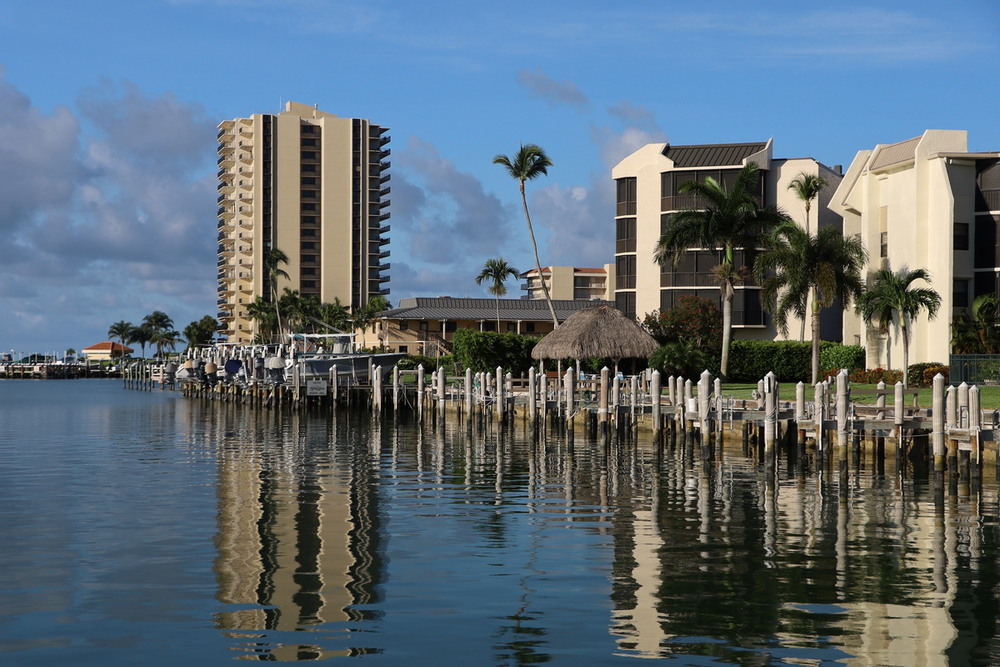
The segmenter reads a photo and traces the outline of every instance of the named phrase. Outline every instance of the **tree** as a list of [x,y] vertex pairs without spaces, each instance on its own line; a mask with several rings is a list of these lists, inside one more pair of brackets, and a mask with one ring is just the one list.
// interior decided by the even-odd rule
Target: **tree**
[[776,228],[767,249],[759,256],[755,265],[755,276],[762,285],[762,299],[772,313],[775,322],[781,332],[787,334],[787,317],[792,312],[805,322],[807,307],[810,312],[812,336],[811,384],[818,382],[819,367],[820,318],[822,310],[839,302],[842,308],[848,308],[852,299],[857,299],[864,289],[860,272],[868,257],[861,240],[854,237],[845,237],[834,227],[821,228],[815,236],[789,220]]
[[350,319],[350,326],[352,331],[365,330],[375,318],[378,313],[391,309],[391,304],[385,296],[380,295],[376,295],[371,297],[365,306],[355,309]]
[[732,329],[732,303],[736,285],[743,283],[750,276],[750,268],[735,265],[735,249],[752,251],[761,247],[779,224],[788,220],[787,216],[776,208],[759,205],[751,189],[760,181],[759,169],[755,163],[749,163],[741,169],[730,187],[724,186],[710,176],[702,182],[686,181],[678,187],[679,192],[695,194],[701,208],[685,210],[671,215],[656,246],[654,258],[660,265],[675,264],[686,250],[697,248],[705,248],[720,251],[720,263],[714,271],[721,293],[723,321],[723,332],[720,374],[726,377]]
[[153,330],[148,324],[144,323],[138,326],[133,327],[129,335],[128,342],[140,344],[142,357],[145,358],[145,345],[151,341]]
[[941,302],[941,296],[931,287],[911,288],[912,283],[920,279],[930,284],[929,272],[924,269],[909,270],[905,265],[897,273],[887,268],[876,271],[870,279],[867,287],[857,301],[857,310],[870,327],[875,321],[882,331],[887,331],[890,325],[900,332],[903,348],[903,381],[906,385],[909,354],[909,324],[925,309],[930,320],[935,318]]
[[[805,220],[804,229],[808,234],[810,231],[810,213],[812,201],[818,197],[821,192],[828,184],[826,180],[819,175],[807,174],[803,172],[788,185],[788,189],[793,191],[797,198],[803,201],[805,210]],[[805,318],[802,317],[800,325],[800,333],[799,340],[804,342]]]
[[[110,326],[108,331],[108,335],[112,340],[117,338],[123,347],[129,342],[132,342],[131,338],[134,327],[132,323],[123,320],[115,323]],[[124,350],[121,350],[120,356],[124,356]],[[114,350],[112,349],[111,357],[114,358]]]
[[164,311],[154,311],[143,318],[143,323],[154,329],[160,329],[167,330],[173,328],[173,321]]
[[255,338],[255,342],[260,343],[271,342],[277,330],[277,318],[275,305],[269,302],[260,296],[257,296],[254,301],[247,305],[247,314],[249,318],[257,323],[257,332]]
[[263,265],[264,271],[270,285],[269,295],[275,311],[276,323],[276,331],[280,337],[282,330],[278,294],[277,282],[279,278],[289,279],[289,274],[280,266],[288,263],[288,257],[283,251],[277,248],[273,248],[264,255]]
[[500,164],[506,168],[510,176],[519,182],[520,193],[525,217],[534,254],[535,264],[547,304],[555,327],[559,324],[548,288],[543,276],[535,237],[525,194],[525,182],[543,175],[547,175],[547,168],[554,165],[542,148],[534,144],[522,145],[512,158],[502,154],[496,155],[493,160],[493,164]]
[[152,332],[150,342],[156,345],[157,351],[157,357],[161,357],[164,348],[173,351],[177,343],[180,342],[180,335],[177,331],[170,329],[154,329]]
[[997,354],[1000,350],[1000,330],[997,325],[1000,315],[1000,303],[995,294],[985,294],[974,298],[971,309],[971,315],[964,312],[955,318],[952,327],[952,351],[956,354]]
[[187,349],[189,350],[198,346],[209,345],[212,341],[216,332],[219,328],[219,323],[214,317],[207,315],[200,320],[193,321],[183,329],[183,335],[187,342]]
[[504,284],[508,278],[516,278],[520,272],[508,264],[504,258],[494,258],[486,261],[483,269],[475,280],[476,284],[481,286],[483,282],[489,281],[488,291],[496,297],[497,331],[500,331],[499,298],[508,293]]

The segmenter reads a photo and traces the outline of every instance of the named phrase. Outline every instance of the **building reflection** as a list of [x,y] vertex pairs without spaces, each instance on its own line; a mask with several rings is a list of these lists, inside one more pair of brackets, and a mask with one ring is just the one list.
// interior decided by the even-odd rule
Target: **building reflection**
[[975,628],[981,605],[990,605],[1000,581],[995,568],[982,572],[983,506],[997,508],[996,482],[942,488],[889,465],[884,475],[832,473],[815,460],[797,473],[794,465],[780,466],[776,474],[765,474],[741,456],[703,462],[689,449],[668,447],[664,454],[679,465],[665,465],[651,489],[631,488],[616,500],[616,541],[610,630],[622,656],[657,658],[677,653],[735,657],[755,653],[767,660],[789,647],[815,654],[817,662],[834,661],[849,664],[986,664],[973,652],[982,639],[964,628]]
[[351,622],[365,618],[364,606],[375,602],[383,568],[380,555],[378,499],[366,448],[354,446],[360,438],[378,448],[381,435],[376,424],[366,433],[338,431],[336,419],[292,414],[278,424],[270,413],[243,411],[238,416],[253,423],[235,424],[222,412],[219,426],[225,433],[218,455],[218,525],[215,566],[218,601],[227,607],[216,615],[217,627],[246,642],[241,646],[258,659],[307,660],[365,653],[365,648],[347,646]]

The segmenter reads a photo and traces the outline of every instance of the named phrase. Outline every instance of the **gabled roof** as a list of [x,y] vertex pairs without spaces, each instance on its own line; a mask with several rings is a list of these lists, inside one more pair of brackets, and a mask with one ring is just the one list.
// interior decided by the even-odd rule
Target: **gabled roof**
[[666,145],[662,154],[673,161],[675,167],[681,168],[688,167],[715,166],[741,166],[747,158],[764,150],[767,146],[766,141],[756,143],[720,144],[675,146]]
[[[401,299],[397,308],[377,314],[380,319],[446,320],[497,320],[497,300],[489,298],[414,297]],[[550,321],[551,317],[546,301],[542,299],[499,299],[500,319],[506,321]],[[609,302],[600,300],[553,300],[553,306],[560,321],[583,309],[597,305],[613,305]]]

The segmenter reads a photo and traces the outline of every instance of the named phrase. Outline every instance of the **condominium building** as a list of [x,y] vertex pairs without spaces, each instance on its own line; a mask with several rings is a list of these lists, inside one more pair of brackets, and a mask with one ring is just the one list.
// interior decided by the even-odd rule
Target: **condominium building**
[[[933,287],[943,299],[937,317],[930,321],[924,312],[911,325],[909,362],[948,362],[952,319],[966,310],[977,295],[1000,293],[1000,152],[976,153],[968,151],[966,131],[927,130],[919,137],[858,152],[828,206],[843,217],[845,234],[859,234],[869,251],[869,270],[927,269]],[[868,367],[900,368],[902,364],[902,341],[892,327],[867,326],[858,315],[850,312],[845,320],[845,340],[866,345]],[[929,287],[921,281],[913,287]]]
[[544,299],[543,280],[551,298],[555,300],[589,300],[598,299],[614,301],[614,265],[606,265],[603,267],[589,268],[566,266],[550,266],[542,268],[540,281],[538,270],[534,268],[519,275],[525,281],[520,288],[526,292],[521,298],[526,299]]
[[[655,248],[672,213],[697,207],[699,201],[692,195],[683,193],[681,186],[688,181],[703,181],[710,176],[725,187],[733,183],[740,169],[750,162],[757,163],[761,174],[755,193],[760,204],[777,206],[813,233],[821,226],[842,224],[839,216],[826,207],[830,195],[840,182],[839,167],[830,168],[812,158],[772,158],[772,143],[770,139],[765,142],[730,144],[689,145],[649,144],[632,153],[615,166],[612,173],[617,188],[615,268],[615,301],[618,308],[630,318],[671,309],[682,296],[697,295],[721,304],[720,292],[712,270],[719,264],[719,252],[713,249],[693,249],[685,253],[675,265],[661,266],[654,261]],[[762,308],[759,285],[749,282],[737,287],[733,302],[733,324],[735,337],[769,339],[781,337]],[[806,222],[804,203],[788,187],[802,174],[821,176],[828,184],[811,206],[810,221]],[[821,326],[821,334],[825,340],[840,340],[841,326],[839,314],[827,308]],[[789,318],[788,337],[797,339],[800,332],[800,319]],[[742,248],[737,253],[737,266],[748,263]],[[806,326],[806,338],[812,333]]]
[[[259,296],[267,300],[289,288],[330,303],[336,299],[354,308],[365,305],[372,296],[388,294],[388,223],[388,129],[363,119],[341,118],[309,106],[289,101],[279,114],[260,114],[220,122],[218,136],[218,282],[219,319],[229,342],[252,342],[256,332],[255,322],[248,316],[248,306]],[[271,249],[280,249],[289,260],[277,268],[287,273],[272,286],[263,262]]]

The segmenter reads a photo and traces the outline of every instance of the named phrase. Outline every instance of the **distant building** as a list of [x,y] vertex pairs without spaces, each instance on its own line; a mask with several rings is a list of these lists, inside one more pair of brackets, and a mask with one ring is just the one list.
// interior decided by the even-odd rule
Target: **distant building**
[[353,308],[365,305],[373,295],[388,295],[388,216],[388,129],[362,119],[338,117],[309,106],[289,101],[280,114],[260,114],[224,121],[218,125],[219,206],[218,211],[218,316],[229,342],[251,342],[256,332],[246,308],[258,297],[271,300],[270,276],[263,270],[264,259],[271,249],[279,249],[287,255],[289,263],[280,267],[290,278],[277,278],[277,294],[287,287],[304,295],[315,295],[323,302],[339,301]]
[[[590,300],[595,299],[614,300],[614,266],[609,264],[601,268],[584,268],[568,266],[550,266],[542,268],[542,277],[550,293],[550,298],[561,300]],[[537,269],[532,269],[519,275],[525,281],[520,288],[527,293],[521,297],[525,299],[544,299],[544,293]]]
[[97,361],[110,360],[114,358],[120,358],[129,356],[134,352],[133,348],[117,343],[110,341],[105,341],[83,349],[81,353],[89,361]]
[[[859,235],[869,252],[868,271],[880,269],[923,268],[929,272],[932,286],[942,297],[941,309],[933,322],[924,313],[912,324],[909,363],[932,362],[948,363],[952,319],[967,310],[975,296],[1000,293],[1000,152],[970,153],[967,149],[967,131],[927,130],[919,137],[858,152],[828,206],[843,217],[845,234]],[[895,332],[868,326],[852,311],[845,320],[845,340],[866,345],[868,367],[900,367],[902,363],[902,344]]]
[[[390,351],[433,356],[450,353],[453,334],[459,329],[472,329],[478,331],[497,331],[498,299],[484,298],[416,297],[400,299],[398,307],[379,314],[376,322],[365,335],[364,344],[371,347],[382,346]],[[522,299],[499,299],[500,331],[540,336],[553,330],[553,324],[547,304],[544,300]],[[606,301],[554,300],[553,304],[558,320],[562,322],[577,311]]]
[[[841,225],[840,217],[825,206],[842,178],[837,168],[830,168],[812,158],[773,159],[771,139],[765,142],[730,144],[685,145],[648,144],[623,159],[612,171],[617,191],[615,218],[616,231],[615,302],[620,311],[632,317],[671,309],[682,296],[697,295],[721,304],[720,293],[712,270],[719,264],[718,252],[708,249],[694,249],[684,254],[675,267],[662,267],[653,260],[656,245],[671,214],[698,206],[695,197],[679,191],[684,182],[712,177],[724,186],[731,184],[742,167],[751,161],[760,167],[761,179],[756,192],[760,204],[778,206],[802,226],[805,219],[804,205],[787,186],[802,173],[822,176],[829,185],[811,205],[810,230],[814,234],[818,226]],[[779,338],[761,303],[759,286],[751,282],[737,287],[733,305],[734,337],[764,339]],[[822,337],[827,340],[841,340],[841,322],[838,314],[828,309],[822,325]],[[789,337],[797,338],[800,319],[789,318]],[[745,255],[741,250],[737,255],[737,263],[745,262]]]

